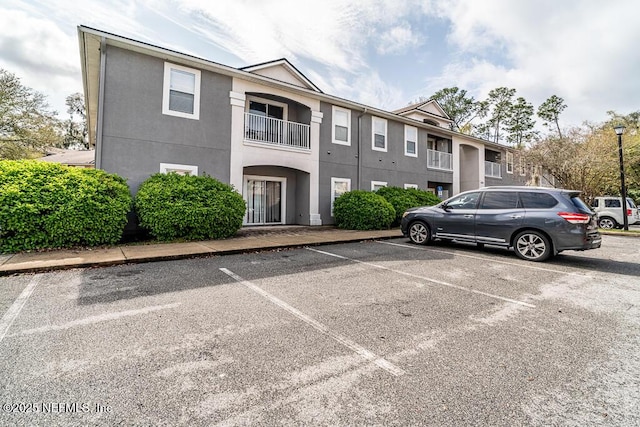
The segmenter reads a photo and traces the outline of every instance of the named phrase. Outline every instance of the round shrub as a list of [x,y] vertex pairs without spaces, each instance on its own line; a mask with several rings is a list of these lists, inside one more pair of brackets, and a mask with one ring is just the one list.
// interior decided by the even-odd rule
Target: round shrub
[[0,251],[11,252],[48,248],[60,248],[81,245],[91,246],[117,243],[120,239],[127,221],[127,213],[131,207],[131,196],[125,180],[119,176],[99,170],[75,168],[47,162],[23,160],[19,161],[0,161]]
[[187,176],[171,173],[167,174],[154,174],[141,185],[134,199],[135,210],[138,216],[140,226],[146,229],[158,240],[171,240],[181,238],[189,240],[218,239],[232,236],[241,228],[245,210],[245,203],[241,195],[230,186],[208,176]]
[[395,225],[399,225],[403,215],[406,210],[413,207],[436,205],[441,200],[431,192],[413,188],[405,189],[398,187],[382,187],[375,192],[386,199],[395,209],[395,217],[393,223]]
[[362,230],[384,229],[389,228],[395,217],[395,211],[392,205],[382,197],[372,192],[359,190],[354,190],[343,194],[334,201],[334,216],[336,224],[339,228],[347,229]]

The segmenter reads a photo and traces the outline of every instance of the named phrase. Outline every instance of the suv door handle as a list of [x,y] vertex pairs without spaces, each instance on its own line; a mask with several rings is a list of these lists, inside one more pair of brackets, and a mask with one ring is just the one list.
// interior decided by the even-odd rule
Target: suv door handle
[[464,218],[472,218],[475,216],[471,214],[466,214],[465,213]]
[[515,215],[511,215],[510,218],[515,219],[523,218],[522,217],[522,215],[518,215],[514,214]]

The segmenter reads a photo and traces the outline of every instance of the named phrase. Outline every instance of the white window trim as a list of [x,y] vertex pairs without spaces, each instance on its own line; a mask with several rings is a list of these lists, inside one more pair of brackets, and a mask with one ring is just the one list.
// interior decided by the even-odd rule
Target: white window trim
[[[413,126],[405,125],[404,129],[405,133],[405,144],[404,152],[405,156],[414,157],[418,157],[418,128]],[[407,135],[409,130],[414,130],[415,132],[415,153],[409,153],[407,149],[408,145],[407,143],[409,139]]]
[[[346,109],[335,106],[332,106],[332,143],[340,145],[351,146],[351,110]],[[335,134],[335,117],[337,111],[342,112],[347,114],[347,141],[337,140]]]
[[160,173],[168,173],[178,171],[190,171],[192,176],[198,176],[198,166],[190,165],[175,164],[167,163],[160,163]]
[[[248,181],[251,180],[268,181],[281,182],[281,222],[276,222],[268,223],[269,225],[286,224],[286,208],[287,182],[287,178],[283,177],[264,176],[250,175],[243,175],[243,199],[247,205],[248,189]],[[248,224],[246,220],[247,213],[246,211],[243,220],[243,226]],[[251,225],[263,225],[267,223],[251,223]]]
[[513,153],[509,152],[506,152],[506,172],[509,174],[513,174],[513,170],[514,166],[513,161],[514,163],[514,158]]
[[250,101],[254,101],[275,106],[282,107],[283,109],[283,119],[281,120],[288,121],[288,104],[268,99],[257,97],[259,96],[247,96],[246,99],[245,111],[248,113],[250,112]]
[[[387,120],[373,116],[372,119],[372,150],[376,151],[387,152],[388,150],[388,126]],[[375,121],[379,121],[384,123],[384,127],[385,147],[381,148],[375,146],[375,134],[376,136],[375,127]]]
[[331,180],[331,201],[330,216],[334,217],[333,212],[333,206],[336,198],[335,197],[335,184],[338,183],[347,183],[348,189],[347,191],[351,191],[351,179],[349,178],[342,178],[332,177]]
[[374,190],[375,186],[386,187],[387,187],[388,183],[387,182],[377,181],[371,181],[371,191],[376,191]]
[[405,183],[404,185],[404,189],[410,189],[410,188],[414,189],[418,189],[418,185],[416,184],[409,184]]
[[[167,62],[165,62],[164,65],[163,101],[162,108],[162,114],[167,115],[196,120],[199,120],[200,106],[200,95],[201,71],[194,69],[185,67]],[[194,110],[193,114],[175,111],[169,109],[170,93],[171,71],[173,69],[195,74],[194,101]]]

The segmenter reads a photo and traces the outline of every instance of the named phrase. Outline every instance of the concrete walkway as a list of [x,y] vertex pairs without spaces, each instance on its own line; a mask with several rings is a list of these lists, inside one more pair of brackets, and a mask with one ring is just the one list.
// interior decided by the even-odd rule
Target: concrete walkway
[[133,244],[107,248],[61,250],[0,255],[0,275],[85,267],[107,266],[128,263],[137,263],[181,259],[200,256],[219,255],[284,248],[378,239],[401,237],[400,229],[367,231],[342,230],[332,227],[281,226],[279,227],[243,228],[231,239],[178,243]]

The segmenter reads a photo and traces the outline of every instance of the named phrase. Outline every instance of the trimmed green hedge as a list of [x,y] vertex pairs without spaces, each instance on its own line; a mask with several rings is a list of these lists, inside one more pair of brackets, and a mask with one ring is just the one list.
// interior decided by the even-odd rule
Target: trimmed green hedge
[[426,206],[431,206],[440,202],[441,200],[431,192],[413,188],[405,189],[398,187],[382,187],[375,192],[377,194],[385,198],[395,209],[395,218],[393,224],[395,225],[399,225],[403,215],[406,210],[413,207]]
[[359,190],[354,190],[340,195],[334,202],[333,212],[336,224],[339,228],[348,229],[362,230],[385,229],[389,228],[395,217],[395,211],[392,205],[382,197],[372,192]]
[[232,236],[241,228],[246,207],[242,196],[230,186],[208,176],[186,176],[171,173],[167,174],[154,174],[141,185],[134,200],[135,210],[138,216],[140,226],[146,229],[158,240],[172,240],[180,238],[190,240],[219,239]]
[[54,163],[20,160],[22,161],[0,161],[0,251],[11,252],[48,248],[58,248],[85,245],[91,246],[117,243],[120,239],[127,221],[127,213],[131,207],[131,196],[125,180],[119,176],[98,170],[67,167]]

